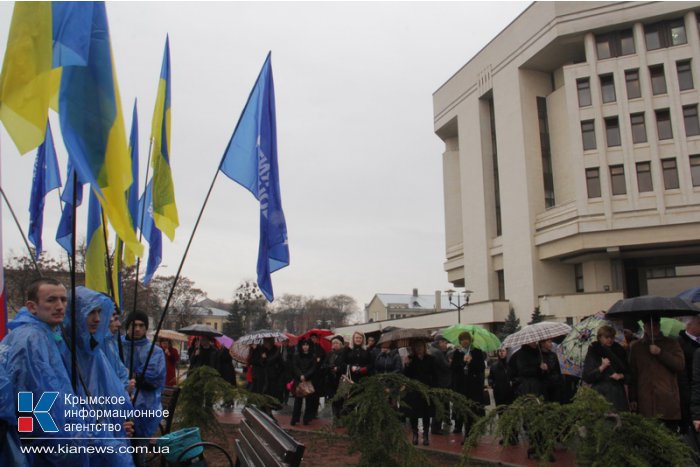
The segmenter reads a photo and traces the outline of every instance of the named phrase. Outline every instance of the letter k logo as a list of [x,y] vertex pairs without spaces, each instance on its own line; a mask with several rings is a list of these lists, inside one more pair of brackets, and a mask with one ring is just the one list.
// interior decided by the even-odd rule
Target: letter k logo
[[[18,392],[18,412],[23,413],[32,413],[36,419],[42,431],[47,432],[58,432],[58,429],[52,417],[48,413],[58,396],[58,392],[51,391],[42,393],[35,407],[33,403],[33,392]],[[18,432],[33,432],[33,418],[29,416],[18,417]]]

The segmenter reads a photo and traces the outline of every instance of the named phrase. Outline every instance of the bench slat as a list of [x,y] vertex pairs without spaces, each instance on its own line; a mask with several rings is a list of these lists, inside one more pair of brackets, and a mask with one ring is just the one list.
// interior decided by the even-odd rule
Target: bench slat
[[253,406],[247,406],[243,411],[244,416],[255,433],[267,443],[279,457],[292,466],[298,466],[302,460],[305,447],[275,423],[275,421],[266,414]]
[[268,467],[284,467],[288,465],[270,445],[264,441],[256,431],[249,425],[247,420],[244,420],[241,424],[239,429],[243,439],[253,450],[261,461],[261,466]]

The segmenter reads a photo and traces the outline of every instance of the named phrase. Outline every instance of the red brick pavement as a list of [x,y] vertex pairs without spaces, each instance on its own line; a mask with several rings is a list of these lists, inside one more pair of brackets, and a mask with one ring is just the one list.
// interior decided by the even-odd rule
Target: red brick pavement
[[[512,446],[499,446],[497,439],[490,437],[484,437],[472,452],[472,457],[477,460],[493,463],[497,465],[534,467],[538,465],[536,461],[527,458],[527,444]],[[417,446],[421,449],[457,454],[462,453],[462,436],[455,434],[447,434],[443,435],[430,435],[430,446],[426,447],[421,445]],[[323,429],[329,430],[332,422],[326,418],[315,419],[308,425],[298,424],[294,426],[290,425],[290,416],[282,413],[275,413],[275,417],[283,429],[290,431],[298,430],[303,431],[315,431]],[[575,466],[575,457],[573,453],[563,450],[558,450],[554,453],[555,461],[549,465],[564,466]],[[218,412],[217,417],[220,422],[226,424],[239,424],[242,417],[240,411],[236,411]],[[334,430],[340,434],[344,433],[343,429]],[[406,436],[411,437],[410,433],[407,429]]]

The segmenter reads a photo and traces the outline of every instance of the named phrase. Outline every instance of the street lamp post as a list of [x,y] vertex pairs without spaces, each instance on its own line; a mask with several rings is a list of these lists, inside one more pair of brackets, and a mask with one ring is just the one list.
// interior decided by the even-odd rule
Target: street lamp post
[[[461,311],[469,304],[470,294],[473,292],[469,290],[465,290],[461,293],[458,293],[454,290],[450,289],[445,291],[448,296],[448,300],[451,305],[455,306],[458,312],[458,323],[461,323]],[[453,297],[456,293],[457,299],[457,303],[453,303]],[[461,297],[464,296],[464,304],[461,303]]]

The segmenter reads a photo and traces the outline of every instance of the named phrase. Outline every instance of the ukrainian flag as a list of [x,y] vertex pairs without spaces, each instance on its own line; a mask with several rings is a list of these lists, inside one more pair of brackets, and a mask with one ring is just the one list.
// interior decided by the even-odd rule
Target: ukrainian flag
[[174,240],[175,230],[179,224],[178,214],[175,199],[170,162],[171,94],[169,40],[166,36],[166,41],[152,125],[153,156],[151,161],[153,169],[153,213],[154,221],[159,230],[166,234],[170,240]]
[[87,66],[63,66],[59,98],[59,113],[64,142],[73,165],[82,179],[88,182],[99,199],[105,214],[117,234],[124,242],[127,249],[140,256],[144,248],[138,241],[130,219],[124,194],[132,183],[131,163],[128,150],[119,93],[114,71],[106,12],[104,3],[95,1],[92,5],[92,19]]
[[111,295],[109,289],[107,281],[106,258],[106,247],[105,243],[106,234],[104,229],[105,223],[100,203],[94,191],[90,190],[87,231],[86,241],[87,241],[85,257],[85,284],[88,288]]

